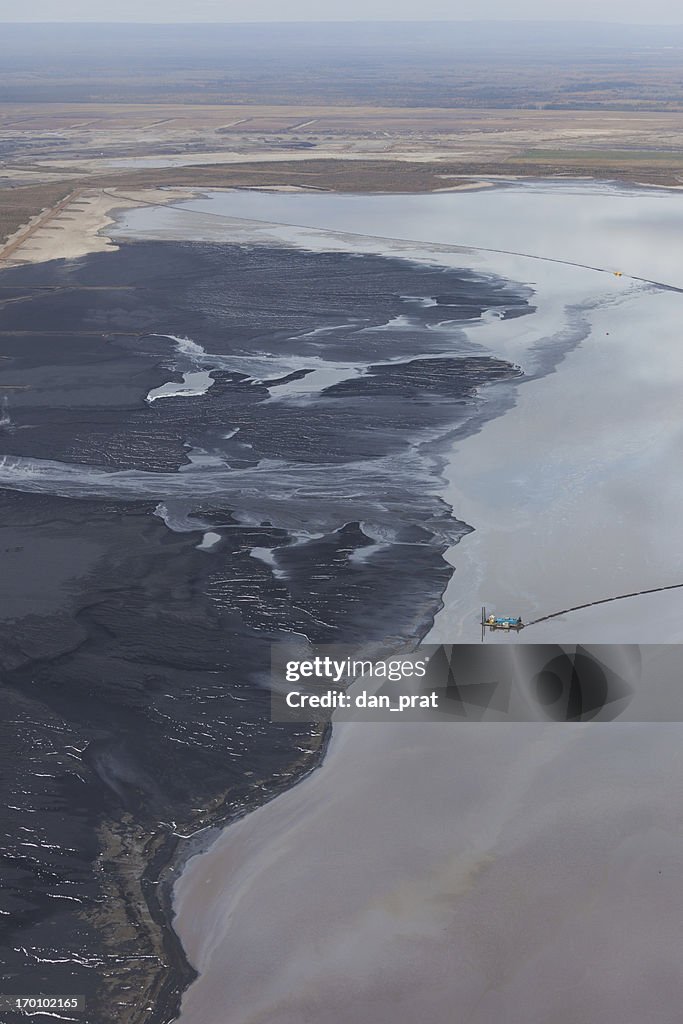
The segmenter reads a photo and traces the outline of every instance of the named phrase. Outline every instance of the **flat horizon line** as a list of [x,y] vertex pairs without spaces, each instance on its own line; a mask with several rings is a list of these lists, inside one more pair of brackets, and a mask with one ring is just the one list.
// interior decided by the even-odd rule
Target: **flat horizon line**
[[577,27],[581,25],[626,28],[683,28],[683,20],[679,22],[645,22],[590,19],[566,19],[546,18],[524,19],[463,18],[451,19],[416,19],[412,18],[368,19],[349,18],[345,19],[316,19],[256,20],[187,21],[99,20],[92,19],[34,20],[25,21],[0,19],[0,25],[25,26],[23,27],[66,25],[93,26],[110,26],[115,25],[159,27],[177,26],[181,27],[196,26],[212,27],[230,25],[267,26],[300,25],[399,25],[518,25],[568,26]]

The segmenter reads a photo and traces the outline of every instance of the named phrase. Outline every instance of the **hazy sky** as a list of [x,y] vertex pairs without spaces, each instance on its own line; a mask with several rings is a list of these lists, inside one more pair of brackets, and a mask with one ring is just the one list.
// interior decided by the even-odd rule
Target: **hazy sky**
[[0,21],[20,21],[221,22],[244,21],[415,20],[587,20],[609,22],[683,24],[683,4],[678,0],[605,0],[601,4],[591,0],[572,0],[568,3],[555,0],[485,0],[420,0],[31,0],[25,5],[12,0],[0,0]]

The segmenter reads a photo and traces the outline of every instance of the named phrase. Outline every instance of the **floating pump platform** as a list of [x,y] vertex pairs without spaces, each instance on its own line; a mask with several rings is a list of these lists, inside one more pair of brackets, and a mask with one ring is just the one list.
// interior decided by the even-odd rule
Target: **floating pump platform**
[[520,616],[497,616],[493,614],[487,614],[486,608],[482,605],[481,615],[482,639],[487,629],[492,631],[496,630],[513,631],[519,632],[525,625]]

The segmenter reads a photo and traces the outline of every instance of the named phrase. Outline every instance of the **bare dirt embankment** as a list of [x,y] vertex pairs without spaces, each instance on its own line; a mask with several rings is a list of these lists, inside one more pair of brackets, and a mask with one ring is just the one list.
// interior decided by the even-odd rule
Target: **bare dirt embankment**
[[117,249],[103,230],[113,222],[112,214],[115,209],[130,208],[150,202],[165,203],[188,197],[189,192],[181,189],[157,189],[147,188],[137,192],[127,191],[125,197],[112,190],[78,187],[48,208],[41,211],[9,236],[0,252],[0,267],[20,263],[33,263],[56,259],[70,259],[93,252]]

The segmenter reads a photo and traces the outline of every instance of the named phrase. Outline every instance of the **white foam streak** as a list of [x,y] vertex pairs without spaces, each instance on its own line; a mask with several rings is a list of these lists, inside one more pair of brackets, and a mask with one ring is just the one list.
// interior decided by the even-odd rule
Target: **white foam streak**
[[202,361],[208,356],[203,346],[191,339],[185,336],[178,336],[170,334],[152,334],[153,337],[167,338],[175,343],[175,347],[178,354],[194,361],[196,365],[201,365]]
[[[235,469],[210,456],[204,456],[175,473],[156,473],[137,470],[107,471],[100,468],[13,456],[0,457],[0,487],[23,492],[56,494],[66,498],[120,499],[158,503],[154,512],[174,531],[203,531],[212,525],[191,516],[192,509],[208,498],[228,502],[243,524],[259,524],[266,517],[278,527],[294,533],[328,532],[331,508],[338,507],[340,516],[352,498],[359,518],[369,523],[371,529],[388,528],[405,510],[404,480],[412,479],[425,501],[424,515],[431,516],[433,495],[438,489],[438,482],[425,475],[423,462],[417,453],[411,452],[385,458],[346,464],[339,473],[328,465],[292,463],[276,460],[263,460],[256,466]],[[448,520],[441,524],[432,522],[432,528],[448,530]]]

